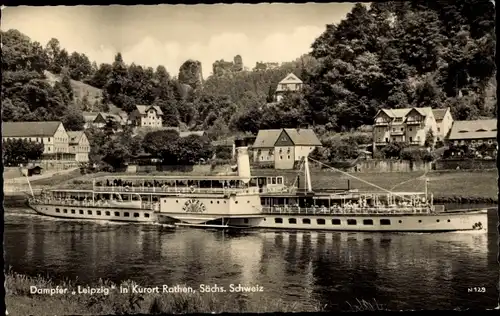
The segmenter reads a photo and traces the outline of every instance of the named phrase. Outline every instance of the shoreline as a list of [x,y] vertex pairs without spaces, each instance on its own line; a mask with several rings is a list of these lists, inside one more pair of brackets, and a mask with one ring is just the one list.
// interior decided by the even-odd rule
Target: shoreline
[[[107,280],[101,280],[87,284],[78,284],[74,281],[68,280],[57,282],[47,277],[40,275],[33,277],[17,273],[9,269],[5,276],[5,285],[6,291],[5,302],[9,315],[47,315],[90,314],[150,314],[165,313],[169,314],[186,313],[261,312],[322,312],[328,310],[328,306],[315,302],[308,304],[302,304],[270,299],[263,293],[202,293],[198,292],[188,293],[160,293],[132,293],[133,288],[144,288],[131,280],[123,281],[117,284]],[[378,304],[376,300],[368,301],[355,298],[353,304],[344,301],[345,311],[384,310],[383,306]],[[53,294],[30,294],[34,286],[38,289],[51,289]],[[121,288],[129,288],[129,293],[120,293]],[[97,291],[91,295],[82,289]],[[243,299],[243,297],[252,298],[252,300]]]

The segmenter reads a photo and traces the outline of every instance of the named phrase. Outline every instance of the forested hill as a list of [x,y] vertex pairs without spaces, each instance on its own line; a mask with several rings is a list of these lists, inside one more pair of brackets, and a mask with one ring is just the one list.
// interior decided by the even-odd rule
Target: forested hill
[[[276,69],[261,71],[241,71],[202,79],[200,62],[188,59],[173,76],[162,65],[155,69],[124,61],[120,53],[109,63],[98,65],[82,53],[74,52],[70,54],[54,38],[44,47],[14,29],[2,33],[3,52],[2,61],[2,102],[3,120],[47,120],[69,115],[78,116],[80,109],[97,108],[105,110],[108,104],[113,104],[126,111],[132,110],[135,104],[157,104],[164,110],[166,124],[188,129],[204,129],[217,136],[236,131],[255,132],[260,128],[296,127],[305,123],[336,131],[356,128],[364,124],[371,124],[376,111],[382,107],[430,106],[434,108],[451,107],[455,119],[469,119],[496,116],[495,9],[490,0],[416,1],[373,3],[369,8],[358,3],[342,22],[330,26],[311,44],[312,52]],[[286,96],[280,104],[268,105],[277,83],[292,71],[306,83],[303,93]],[[102,90],[101,97],[96,99],[75,91],[75,82]],[[62,79],[51,84],[44,74],[51,72]]]

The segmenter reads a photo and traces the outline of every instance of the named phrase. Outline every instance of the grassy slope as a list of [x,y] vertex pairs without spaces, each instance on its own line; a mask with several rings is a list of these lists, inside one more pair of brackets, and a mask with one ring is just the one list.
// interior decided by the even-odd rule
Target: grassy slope
[[[74,95],[75,100],[77,104],[81,104],[81,102],[84,96],[87,95],[87,98],[90,104],[94,104],[95,100],[100,103],[102,99],[102,90],[95,87],[89,85],[80,81],[71,80],[71,84],[73,89]],[[52,85],[57,81],[60,81],[60,75],[52,73],[48,71],[43,72],[47,78],[46,80]],[[114,105],[110,103],[110,113],[118,114],[121,110]],[[98,109],[94,110],[97,111]]]

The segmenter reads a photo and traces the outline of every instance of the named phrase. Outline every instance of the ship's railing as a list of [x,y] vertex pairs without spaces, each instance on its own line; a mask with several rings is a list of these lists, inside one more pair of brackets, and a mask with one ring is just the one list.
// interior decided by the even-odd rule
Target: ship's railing
[[267,193],[294,193],[296,188],[260,188],[256,187],[244,188],[207,188],[185,187],[140,187],[104,186],[94,186],[94,192],[105,192],[128,193],[169,193],[192,194],[242,194]]
[[354,215],[373,214],[425,214],[434,213],[433,207],[400,207],[396,208],[386,207],[354,208],[329,208],[313,207],[307,208],[291,206],[285,207],[263,207],[262,212],[266,214],[294,214],[317,215],[331,215],[350,214]]
[[[56,205],[74,207],[90,207],[113,208],[136,208],[131,206],[131,205],[126,203],[122,206],[119,205],[119,202],[113,201],[116,204],[111,204],[106,201],[96,200],[98,201],[86,200],[81,201],[69,199],[47,198],[39,198],[35,199],[29,199],[29,204],[35,204]],[[159,203],[142,202],[139,209],[157,210],[159,207]]]

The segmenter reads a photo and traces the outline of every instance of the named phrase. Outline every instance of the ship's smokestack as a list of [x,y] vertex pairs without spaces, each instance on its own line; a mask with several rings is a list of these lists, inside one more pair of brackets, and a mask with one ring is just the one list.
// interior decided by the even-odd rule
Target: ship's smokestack
[[237,160],[238,176],[241,177],[244,182],[247,183],[249,182],[251,177],[250,168],[250,163],[247,142],[243,139],[235,139],[235,144]]

